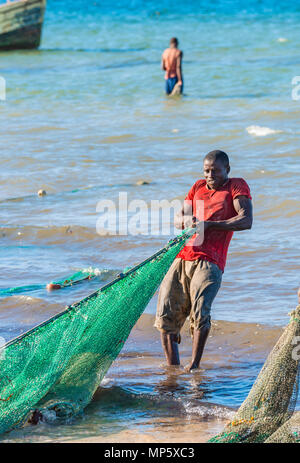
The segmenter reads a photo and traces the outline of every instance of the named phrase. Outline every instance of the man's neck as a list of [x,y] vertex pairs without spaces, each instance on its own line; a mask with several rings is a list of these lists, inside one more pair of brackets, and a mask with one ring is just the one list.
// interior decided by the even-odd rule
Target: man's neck
[[207,183],[206,181],[206,188],[210,190],[217,190],[225,186],[226,184],[229,180],[228,176],[227,179],[225,179],[223,184],[218,186],[217,188],[214,188],[216,189],[210,187]]

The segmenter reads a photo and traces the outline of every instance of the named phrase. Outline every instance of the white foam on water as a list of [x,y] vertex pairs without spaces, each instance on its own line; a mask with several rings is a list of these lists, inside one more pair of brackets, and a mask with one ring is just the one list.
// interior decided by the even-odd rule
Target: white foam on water
[[207,417],[212,417],[226,419],[231,420],[237,411],[235,411],[227,408],[223,406],[215,405],[207,403],[196,404],[195,402],[186,402],[188,403],[183,403],[185,410],[187,414],[195,414],[204,418]]
[[108,377],[104,377],[102,381],[101,382],[101,386],[105,386],[113,381],[112,380],[112,379]]
[[277,41],[281,43],[289,41],[287,40],[289,39],[282,37],[278,38]]
[[274,134],[278,133],[282,133],[282,131],[280,130],[275,130],[268,127],[263,127],[255,125],[252,125],[248,127],[247,126],[246,130],[250,135],[257,136],[265,136]]
[[93,273],[97,276],[98,276],[111,272],[110,270],[106,269],[102,269],[90,267],[89,267],[82,270],[84,273]]
[[43,410],[42,412],[43,420],[44,422],[49,423],[53,423],[57,420],[57,416],[55,411],[53,410]]

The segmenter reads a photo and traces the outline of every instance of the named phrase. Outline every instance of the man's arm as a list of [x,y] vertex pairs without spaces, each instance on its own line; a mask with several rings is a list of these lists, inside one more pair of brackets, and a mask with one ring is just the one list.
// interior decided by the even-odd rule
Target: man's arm
[[253,220],[252,205],[252,201],[246,196],[243,195],[236,197],[233,201],[234,208],[238,214],[230,219],[219,221],[205,221],[205,229],[211,229],[227,231],[240,231],[244,230],[251,229]]
[[166,71],[164,59],[164,54],[162,54],[161,63],[161,69],[164,71]]
[[181,85],[182,85],[182,72],[181,68],[182,58],[183,53],[181,51],[180,54],[176,61],[176,73],[178,80],[178,84]]

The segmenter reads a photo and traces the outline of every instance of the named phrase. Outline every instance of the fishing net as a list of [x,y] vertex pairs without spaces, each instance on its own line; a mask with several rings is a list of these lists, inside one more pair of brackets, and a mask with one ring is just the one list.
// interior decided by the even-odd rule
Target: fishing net
[[300,412],[295,412],[289,420],[285,423],[274,433],[264,442],[268,443],[300,443]]
[[299,381],[299,355],[296,344],[300,339],[300,305],[291,314],[290,322],[277,342],[267,359],[246,399],[241,406],[230,423],[227,424],[223,431],[218,435],[209,440],[209,442],[264,442],[280,427],[289,426],[287,421],[293,413],[297,398]]
[[65,288],[82,282],[86,280],[90,280],[94,279],[97,275],[92,270],[90,271],[80,270],[72,275],[56,281],[53,281],[50,283],[56,287],[55,289]]
[[[69,276],[64,277],[63,279],[51,282],[50,285],[54,285],[54,289],[61,289],[81,283],[87,280],[92,280],[97,277],[97,273],[92,270],[80,270]],[[0,288],[0,296],[8,296],[16,294],[35,291],[42,290],[46,288],[46,283],[42,284],[31,284],[17,287],[5,288]]]
[[188,230],[171,241],[165,247],[143,262],[120,275],[113,281],[79,302],[68,307],[62,312],[5,345],[0,351],[0,433],[22,424],[34,409],[54,410],[57,416],[62,418],[78,413],[88,404],[108,369],[122,348],[133,327],[157,289],[172,262],[193,232]]

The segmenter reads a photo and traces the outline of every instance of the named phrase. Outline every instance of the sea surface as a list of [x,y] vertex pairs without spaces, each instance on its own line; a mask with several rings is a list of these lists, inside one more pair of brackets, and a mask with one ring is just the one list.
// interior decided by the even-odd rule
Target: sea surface
[[[227,337],[217,334],[209,339],[201,372],[193,375],[166,369],[158,335],[153,327],[157,295],[153,298],[117,360],[110,369],[95,399],[80,417],[65,425],[44,424],[15,431],[1,438],[7,441],[49,441],[94,436],[117,436],[123,429],[158,437],[167,424],[172,430],[177,422],[188,424],[195,421],[207,423],[212,417],[216,426],[209,428],[208,435],[218,430],[245,398],[269,351],[289,319],[288,313],[297,305],[296,293],[299,286],[300,186],[300,103],[294,77],[300,75],[300,5],[283,0],[239,1],[121,1],[48,0],[41,45],[37,51],[0,52],[0,83],[6,82],[6,99],[0,102],[0,336],[7,341],[60,311],[67,305],[82,298],[109,281],[122,270],[143,260],[165,245],[175,232],[167,214],[162,220],[167,232],[156,224],[150,233],[151,221],[139,225],[137,234],[103,236],[96,231],[100,205],[109,200],[118,208],[120,192],[127,195],[128,202],[142,200],[149,208],[152,200],[182,201],[194,182],[202,176],[202,158],[213,149],[225,150],[231,159],[231,177],[243,177],[249,184],[253,198],[254,222],[252,231],[236,232],[232,240],[222,286],[213,305],[212,318],[222,329],[231,326]],[[164,94],[164,80],[160,65],[161,54],[172,36],[178,37],[183,54],[184,95],[180,98],[167,98]],[[46,292],[46,284],[87,269],[97,272],[97,278],[56,292]],[[188,362],[191,349],[190,340],[186,334],[180,347],[184,364]],[[37,196],[40,189],[47,191],[45,196]],[[236,333],[246,334],[236,339]]]

